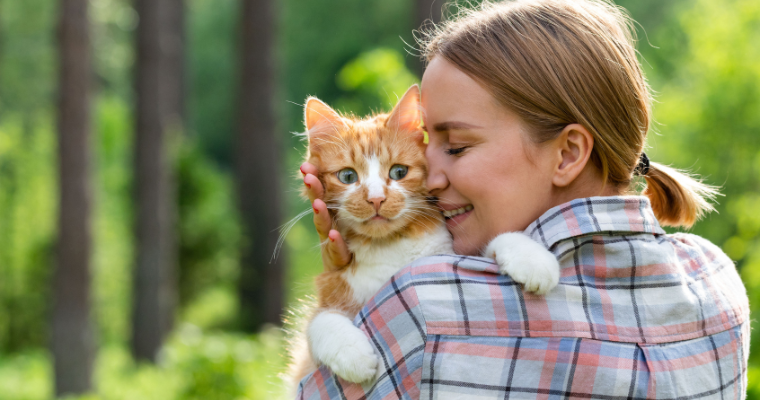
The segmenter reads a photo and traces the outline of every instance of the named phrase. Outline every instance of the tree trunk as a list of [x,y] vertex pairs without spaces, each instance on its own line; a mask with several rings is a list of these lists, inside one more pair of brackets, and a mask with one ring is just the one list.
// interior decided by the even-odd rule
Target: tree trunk
[[[424,27],[430,27],[431,23],[438,23],[442,21],[442,13],[444,6],[450,0],[416,0],[416,16],[414,29],[420,30],[420,29],[424,30]],[[421,78],[427,63],[425,60],[420,59],[416,66],[416,71]]]
[[136,10],[140,19],[137,34],[136,90],[136,133],[134,159],[136,211],[136,239],[137,251],[133,298],[132,339],[132,353],[136,359],[154,362],[165,338],[172,328],[177,300],[175,222],[174,190],[170,152],[171,134],[182,128],[182,27],[181,10],[182,2],[178,0],[136,0]]
[[57,396],[68,394],[81,394],[90,390],[95,346],[90,316],[90,281],[91,227],[90,221],[92,193],[90,181],[90,91],[91,77],[89,27],[87,8],[88,0],[61,0],[58,38],[60,55],[58,130],[59,182],[60,203],[58,222],[57,260],[53,276],[52,351],[54,356],[55,390]]
[[241,328],[249,332],[257,331],[266,323],[279,324],[284,300],[283,280],[285,264],[282,254],[270,263],[278,234],[277,229],[281,221],[281,206],[283,199],[279,182],[281,176],[280,165],[281,160],[277,137],[274,92],[275,77],[273,44],[275,36],[274,25],[274,0],[241,0],[241,59],[238,126],[235,150],[238,203],[245,233],[242,254],[239,290]]
[[184,81],[185,75],[184,62],[185,38],[184,19],[185,15],[184,0],[162,0],[162,21],[163,35],[160,48],[164,52],[166,61],[164,67],[165,72],[164,81],[164,97],[162,101],[165,106],[164,112],[167,126],[170,130],[179,131],[183,130],[185,118],[184,102],[185,90]]

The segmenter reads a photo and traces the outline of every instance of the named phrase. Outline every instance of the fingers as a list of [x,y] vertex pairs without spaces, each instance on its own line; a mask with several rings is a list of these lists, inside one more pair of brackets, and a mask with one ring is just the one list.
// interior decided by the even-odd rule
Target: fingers
[[333,264],[337,267],[340,268],[347,266],[350,261],[351,263],[351,253],[348,249],[348,247],[339,232],[334,229],[333,228],[328,235],[327,249]]
[[323,259],[323,263],[328,270],[335,269],[341,269],[349,264],[352,257],[346,243],[338,231],[331,228],[331,220],[325,203],[320,199],[316,199],[312,205],[314,212],[314,223],[321,240],[325,245],[322,250]]
[[324,194],[324,189],[321,183],[317,177],[318,172],[317,168],[313,165],[309,163],[303,163],[300,168],[300,170],[304,175],[304,183],[307,189],[307,194],[309,198],[312,202],[316,199],[321,198]]
[[316,176],[311,174],[307,174],[304,178],[304,184],[306,185],[308,197],[312,202],[316,199],[321,199],[324,194],[324,190],[322,184]]
[[312,202],[314,224],[320,237],[320,240],[323,241],[327,239],[332,226],[331,220],[328,212],[326,204],[320,199],[316,199]]
[[303,163],[300,168],[301,171],[304,175],[304,183],[307,188],[307,194],[312,203],[314,224],[322,242],[326,243],[322,251],[323,263],[326,269],[341,269],[345,267],[350,263],[352,256],[345,241],[337,230],[332,229],[332,222],[325,203],[322,199],[325,190],[317,177],[319,171],[315,166],[309,163]]
[[308,174],[316,175],[318,174],[318,170],[316,166],[307,162],[304,162],[300,167],[301,172],[305,175]]

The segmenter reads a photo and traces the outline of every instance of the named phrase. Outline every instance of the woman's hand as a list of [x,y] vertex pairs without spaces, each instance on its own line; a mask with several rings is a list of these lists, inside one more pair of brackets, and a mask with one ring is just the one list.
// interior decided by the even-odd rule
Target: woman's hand
[[301,165],[301,171],[304,175],[304,184],[306,185],[308,196],[312,204],[314,215],[314,223],[322,243],[322,255],[323,265],[326,271],[339,270],[347,266],[352,259],[352,255],[349,251],[345,242],[340,234],[337,230],[331,229],[332,223],[325,202],[321,199],[324,194],[324,189],[321,183],[317,177],[318,169],[313,165],[309,163],[305,163]]

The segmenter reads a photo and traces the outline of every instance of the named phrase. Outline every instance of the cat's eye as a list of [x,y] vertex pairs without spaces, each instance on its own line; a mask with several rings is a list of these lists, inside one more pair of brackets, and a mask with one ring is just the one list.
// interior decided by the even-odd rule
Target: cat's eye
[[408,171],[408,167],[403,165],[402,165],[397,164],[392,166],[389,173],[389,177],[394,180],[399,180],[403,178],[407,175]]
[[351,168],[345,168],[337,172],[337,176],[340,181],[345,184],[350,184],[354,183],[358,180],[358,176],[355,170]]

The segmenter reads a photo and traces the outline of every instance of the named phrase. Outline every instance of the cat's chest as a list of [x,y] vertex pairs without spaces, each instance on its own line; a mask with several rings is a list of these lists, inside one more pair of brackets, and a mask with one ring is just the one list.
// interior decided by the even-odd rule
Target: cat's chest
[[343,277],[352,289],[352,294],[355,301],[363,305],[396,273],[411,262],[419,258],[431,255],[453,253],[451,246],[451,239],[446,229],[444,228],[419,238],[403,239],[391,244],[382,246],[367,246],[351,248],[355,258],[356,267],[343,273]]

